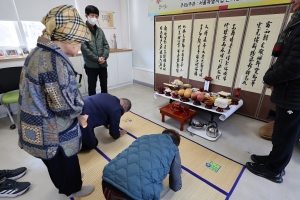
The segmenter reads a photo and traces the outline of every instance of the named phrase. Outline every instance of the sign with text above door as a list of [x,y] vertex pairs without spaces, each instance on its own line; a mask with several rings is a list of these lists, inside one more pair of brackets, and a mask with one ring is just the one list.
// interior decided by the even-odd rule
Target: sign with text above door
[[285,4],[290,3],[290,0],[199,0],[195,1],[187,0],[148,0],[148,16],[162,15],[177,14],[197,12],[217,10],[222,10],[239,8],[254,7],[259,6],[272,5]]

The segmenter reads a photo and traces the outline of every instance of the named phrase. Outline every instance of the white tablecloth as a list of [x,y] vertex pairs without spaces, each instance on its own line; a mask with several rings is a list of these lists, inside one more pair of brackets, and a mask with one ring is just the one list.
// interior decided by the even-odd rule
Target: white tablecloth
[[157,99],[157,97],[162,97],[174,100],[174,101],[178,101],[188,105],[192,106],[215,113],[220,114],[219,120],[224,121],[230,116],[238,109],[243,105],[243,101],[244,100],[240,99],[238,105],[230,105],[230,110],[224,110],[224,112],[220,112],[216,111],[217,107],[212,107],[214,108],[210,109],[205,108],[205,104],[201,103],[202,104],[198,106],[193,104],[194,101],[192,100],[189,101],[191,102],[184,102],[180,101],[180,97],[175,99],[171,96],[167,96],[164,94],[160,94],[156,92],[154,94],[154,98]]

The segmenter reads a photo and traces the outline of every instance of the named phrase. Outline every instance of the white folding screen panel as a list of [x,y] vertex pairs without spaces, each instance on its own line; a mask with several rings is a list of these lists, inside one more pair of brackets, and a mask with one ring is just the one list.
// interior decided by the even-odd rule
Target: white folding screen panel
[[172,66],[171,75],[175,77],[179,77],[181,76],[186,79],[188,75],[189,62],[190,48],[191,37],[192,23],[192,15],[183,15],[179,16],[175,16],[174,18],[173,31],[173,38],[172,59]]
[[[272,57],[271,54],[275,43],[276,43],[282,24],[284,18],[284,14],[270,14],[266,15],[260,15],[250,16],[248,27],[245,39],[244,47],[242,52],[241,59],[238,72],[237,79],[235,86],[238,87],[238,84],[240,84],[240,78],[242,90],[257,93],[261,93],[264,85],[262,84],[263,77],[268,68],[269,68]],[[267,90],[268,94],[271,92]]]
[[[236,65],[238,58],[245,25],[246,19],[246,15],[243,16],[220,17],[218,23],[216,40],[215,47],[213,55],[213,59],[211,72],[211,76],[213,79],[213,84],[229,87],[231,88],[235,72]],[[231,10],[227,12],[232,12]]]
[[204,77],[209,75],[209,68],[211,59],[211,55],[213,44],[214,34],[215,30],[216,18],[207,18],[205,19],[194,19],[193,35],[192,42],[191,57],[190,61],[189,78],[191,80],[200,81],[204,81]]
[[167,75],[170,75],[171,55],[172,35],[172,21],[159,21],[155,23],[155,73]]

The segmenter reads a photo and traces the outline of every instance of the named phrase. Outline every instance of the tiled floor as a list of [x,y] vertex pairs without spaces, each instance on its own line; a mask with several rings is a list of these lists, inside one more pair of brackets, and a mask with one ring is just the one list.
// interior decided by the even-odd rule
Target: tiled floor
[[[222,136],[215,142],[211,142],[196,136],[192,136],[186,131],[187,123],[184,131],[180,132],[183,136],[193,140],[202,145],[241,163],[245,163],[250,160],[250,155],[254,153],[257,154],[268,154],[272,147],[271,142],[260,138],[258,134],[258,128],[266,123],[235,114],[223,122],[216,117],[219,127],[222,132]],[[22,166],[28,167],[27,174],[19,180],[22,181],[28,181],[32,184],[29,191],[23,195],[18,197],[19,200],[56,200],[69,199],[63,195],[59,195],[57,190],[52,183],[49,177],[47,170],[42,161],[31,156],[18,147],[18,140],[17,131],[9,129],[10,122],[8,118],[2,118],[0,121],[0,169],[10,169]],[[286,169],[286,173],[283,184],[277,184],[252,174],[246,169],[239,182],[230,199],[237,200],[281,200],[285,199],[292,200],[300,199],[300,183],[299,179],[300,175],[300,144],[298,143],[295,148],[293,156],[289,164]],[[129,98],[132,102],[133,106],[131,111],[168,128],[174,128],[179,130],[179,123],[167,117],[165,123],[161,123],[161,116],[158,109],[168,103],[167,99],[163,98],[153,99],[153,89],[151,88],[136,84],[126,86],[108,91],[115,96]],[[196,119],[200,119],[207,122],[211,117],[208,113],[198,109]],[[182,187],[188,187],[187,184]]]

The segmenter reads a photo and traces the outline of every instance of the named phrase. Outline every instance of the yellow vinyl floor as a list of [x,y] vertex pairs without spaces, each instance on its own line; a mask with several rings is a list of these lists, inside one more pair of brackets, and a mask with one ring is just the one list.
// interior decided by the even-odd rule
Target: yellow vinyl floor
[[[182,199],[195,200],[203,199],[208,200],[228,199],[244,170],[244,166],[206,148],[181,136],[181,142],[179,147],[182,164],[183,173],[182,180],[182,189],[177,192],[173,192],[168,186],[168,177],[163,181],[164,189],[161,194],[161,199],[184,200]],[[96,187],[95,191],[89,196],[82,198],[76,198],[76,200],[82,199],[87,200],[100,200],[104,199],[101,183],[102,181],[102,172],[105,165],[127,147],[138,137],[143,135],[160,133],[165,129],[156,124],[133,113],[129,112],[121,117],[120,127],[129,132],[117,140],[112,139],[109,134],[107,129],[103,127],[99,127],[94,131],[99,142],[98,148],[87,153],[80,153],[79,158],[82,172],[84,173],[83,181],[84,185],[90,184]]]

